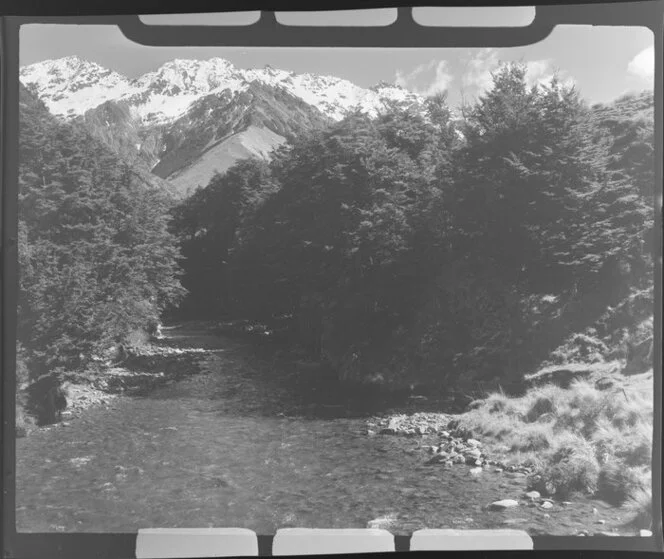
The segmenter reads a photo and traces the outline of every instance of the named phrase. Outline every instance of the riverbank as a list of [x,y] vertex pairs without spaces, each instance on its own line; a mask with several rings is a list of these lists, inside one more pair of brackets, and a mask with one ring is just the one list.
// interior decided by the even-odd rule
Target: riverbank
[[563,382],[535,383],[520,397],[510,397],[500,392],[472,403],[469,410],[458,415],[440,414],[389,415],[368,422],[368,433],[407,437],[422,436],[432,433],[438,442],[420,449],[419,456],[427,464],[438,464],[446,468],[460,466],[469,468],[470,475],[479,476],[488,472],[523,475],[529,501],[545,509],[568,505],[580,496],[600,499],[621,511],[625,519],[620,529],[638,533],[652,529],[651,471],[653,415],[653,371],[624,375],[624,363],[601,363],[594,366],[561,367],[562,372],[581,371],[577,379],[565,377]]
[[40,426],[17,405],[17,436],[23,437],[40,430],[46,431],[68,426],[74,420],[87,410],[94,408],[112,408],[116,400],[123,396],[148,393],[160,386],[167,385],[189,375],[200,371],[200,362],[210,350],[199,347],[177,347],[183,345],[180,339],[168,337],[144,342],[139,346],[128,347],[124,360],[115,363],[109,362],[104,363],[99,360],[85,370],[64,372],[61,388],[68,404],[60,415],[60,421]]

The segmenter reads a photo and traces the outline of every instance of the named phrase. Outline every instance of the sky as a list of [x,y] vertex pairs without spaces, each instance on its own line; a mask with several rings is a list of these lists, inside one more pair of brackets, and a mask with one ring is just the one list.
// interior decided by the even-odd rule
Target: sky
[[[654,68],[653,33],[645,27],[559,26],[544,40],[526,47],[469,49],[301,48],[193,47],[152,47],[136,44],[126,38],[117,27],[109,25],[26,25],[20,29],[20,65],[73,55],[92,61],[132,78],[156,69],[164,63],[176,58],[208,59],[212,57],[225,58],[239,68],[259,68],[266,65],[299,73],[307,72],[344,78],[362,87],[369,87],[381,81],[397,84],[426,96],[446,89],[451,106],[476,98],[491,84],[491,72],[500,62],[519,61],[526,63],[530,82],[547,81],[555,71],[561,79],[575,84],[585,99],[592,103],[610,101],[628,92],[652,88]],[[371,14],[350,14],[355,24],[387,25],[393,20],[388,10],[373,10]],[[490,24],[526,25],[532,16],[524,12],[498,15],[492,8]],[[147,24],[200,23],[201,15],[195,14],[188,20],[183,16],[142,16]],[[219,16],[205,15],[203,21],[209,24],[255,22],[255,12],[231,16],[236,22],[228,21],[229,14]],[[467,13],[458,8],[457,18],[437,18],[447,25],[467,23]],[[289,24],[313,23],[311,15],[291,14]],[[438,23],[434,13],[414,13],[415,19]],[[343,14],[336,14],[337,23],[341,23]]]

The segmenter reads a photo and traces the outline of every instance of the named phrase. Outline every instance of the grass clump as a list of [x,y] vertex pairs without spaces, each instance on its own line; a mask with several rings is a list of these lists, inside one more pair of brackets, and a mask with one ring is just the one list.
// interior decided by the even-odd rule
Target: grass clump
[[35,419],[26,412],[22,403],[18,401],[16,402],[15,433],[17,438],[25,437],[29,432],[35,428],[36,424]]
[[483,438],[486,444],[508,454],[506,461],[517,459],[532,463],[531,487],[541,492],[564,499],[576,492],[593,495],[617,506],[627,507],[636,518],[645,518],[650,512],[653,424],[653,394],[652,377],[639,378],[615,377],[613,388],[600,390],[591,379],[573,381],[567,389],[550,383],[533,387],[520,397],[511,398],[501,393],[474,402],[473,408],[460,417],[459,423]]
[[622,508],[631,517],[627,524],[637,529],[652,529],[653,520],[652,507],[652,497],[651,490],[642,486],[630,494]]
[[617,506],[623,505],[630,497],[643,489],[647,484],[642,472],[635,468],[626,468],[618,462],[610,462],[601,467],[598,478],[598,494],[604,500],[610,504]]
[[556,440],[555,445],[540,473],[540,488],[548,494],[563,498],[577,492],[592,494],[597,491],[600,466],[595,456],[594,447],[585,439],[575,434],[567,433]]

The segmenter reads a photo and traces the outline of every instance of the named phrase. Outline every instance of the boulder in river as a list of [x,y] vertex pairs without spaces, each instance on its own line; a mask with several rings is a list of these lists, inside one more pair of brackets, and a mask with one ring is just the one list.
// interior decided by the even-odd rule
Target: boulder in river
[[518,501],[511,499],[504,499],[503,500],[495,501],[488,506],[488,510],[501,511],[505,510],[519,506]]

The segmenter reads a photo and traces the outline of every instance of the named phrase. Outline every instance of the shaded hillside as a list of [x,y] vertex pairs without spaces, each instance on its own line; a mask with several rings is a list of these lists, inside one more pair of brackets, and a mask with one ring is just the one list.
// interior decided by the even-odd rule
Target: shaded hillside
[[[233,96],[228,95],[207,97],[196,103],[186,116],[161,131],[161,153],[159,162],[153,169],[154,173],[164,178],[169,178],[177,175],[176,183],[180,189],[207,185],[215,171],[223,171],[238,159],[252,153],[268,153],[275,145],[312,129],[323,127],[329,122],[319,111],[281,89],[252,83],[247,90]],[[249,127],[264,129],[273,133],[249,133],[253,141],[253,149],[246,151],[235,149],[237,144],[225,142],[238,133],[246,131]],[[219,161],[217,166],[213,165],[212,157],[206,153],[212,150]],[[207,154],[206,163],[197,167],[197,163],[203,154]],[[194,167],[192,174],[187,170]]]
[[161,311],[178,300],[182,293],[178,278],[178,245],[167,229],[169,201],[161,188],[155,186],[143,172],[122,161],[78,123],[62,123],[50,115],[44,105],[22,86],[20,92],[19,199],[19,250],[20,280],[18,330],[20,382],[56,372],[63,367],[80,367],[97,352],[155,325]]
[[81,119],[93,135],[105,143],[122,159],[163,179],[179,198],[207,184],[215,172],[223,172],[238,160],[248,156],[266,157],[274,147],[309,130],[327,126],[329,122],[318,110],[282,89],[252,82],[245,91],[233,93],[229,90],[205,97],[196,102],[186,114],[172,123],[147,127],[134,115],[126,101],[109,101],[87,112]]

